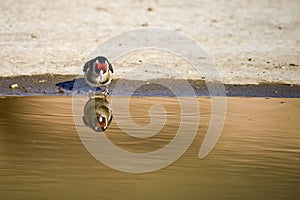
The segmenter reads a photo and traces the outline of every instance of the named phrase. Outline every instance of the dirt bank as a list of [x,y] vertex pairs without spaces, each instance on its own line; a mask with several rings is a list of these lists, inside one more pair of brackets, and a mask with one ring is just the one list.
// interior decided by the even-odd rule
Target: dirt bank
[[[24,76],[10,77],[0,77],[0,96],[5,96],[9,95],[18,96],[58,96],[67,96],[74,95],[85,96],[90,89],[86,84],[83,78],[79,78],[74,75],[65,76],[61,75],[56,75],[47,74],[43,75]],[[115,96],[126,96],[130,95],[137,96],[174,96],[174,93],[170,89],[161,85],[165,85],[175,87],[179,90],[181,96],[191,95],[186,93],[185,88],[181,85],[184,83],[188,83],[194,91],[196,96],[210,96],[205,81],[201,80],[185,80],[163,79],[150,80],[146,81],[136,80],[129,80],[115,79],[109,86],[110,95]],[[271,83],[262,83],[258,84],[251,84],[243,85],[225,84],[225,92],[227,96],[263,97],[300,97],[300,85]],[[114,90],[117,83],[121,85],[122,89]],[[134,94],[130,93],[132,88],[136,88]],[[13,89],[10,87],[15,84],[17,84],[17,88]],[[74,88],[75,83],[78,85]]]

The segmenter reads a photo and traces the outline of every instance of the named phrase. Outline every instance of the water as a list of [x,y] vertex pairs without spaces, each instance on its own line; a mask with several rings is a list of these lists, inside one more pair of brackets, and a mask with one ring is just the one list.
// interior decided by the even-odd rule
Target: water
[[[221,137],[211,153],[203,159],[198,158],[199,150],[208,127],[211,113],[209,98],[198,98],[201,110],[201,120],[195,140],[186,152],[173,164],[155,172],[136,174],[121,172],[104,165],[93,157],[83,145],[74,126],[71,97],[8,97],[0,99],[0,199],[201,199],[214,199],[218,198],[235,199],[299,199],[300,177],[299,167],[300,163],[300,99],[227,98],[227,112],[225,124]],[[161,133],[149,139],[138,139],[128,136],[119,129],[114,119],[108,128],[104,134],[116,145],[124,149],[136,152],[146,152],[155,150],[164,146],[174,137],[174,132],[179,128],[180,114],[177,101],[173,98],[147,97],[147,98],[131,98],[131,113],[134,121],[142,125],[149,124],[148,109],[152,103],[160,103],[164,105],[169,117]],[[114,116],[122,114],[114,112]]]

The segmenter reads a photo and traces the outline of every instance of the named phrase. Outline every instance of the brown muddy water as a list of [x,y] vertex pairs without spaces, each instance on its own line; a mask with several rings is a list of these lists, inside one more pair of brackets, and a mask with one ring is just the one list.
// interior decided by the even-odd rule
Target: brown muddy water
[[[300,99],[278,98],[243,98],[235,97],[227,98],[227,111],[225,124],[218,142],[208,156],[203,159],[198,159],[198,153],[209,125],[211,112],[210,105],[210,99],[205,97],[198,98],[201,111],[201,118],[196,137],[192,144],[184,154],[172,164],[154,172],[137,174],[118,171],[107,166],[96,160],[82,144],[74,124],[71,97],[2,97],[0,101],[0,199],[300,199],[300,193]],[[158,134],[149,138],[136,138],[129,136],[121,130],[115,122],[115,118],[123,113],[112,112],[115,117],[105,132],[92,134],[104,134],[115,145],[125,150],[140,153],[154,151],[167,145],[174,136],[181,122],[179,104],[175,98],[150,97],[132,97],[130,101],[130,110],[133,121],[143,126],[151,122],[147,112],[152,104],[159,103],[163,105],[167,114],[167,119],[164,127]],[[156,112],[153,118],[161,114]],[[112,97],[121,100],[123,97]]]

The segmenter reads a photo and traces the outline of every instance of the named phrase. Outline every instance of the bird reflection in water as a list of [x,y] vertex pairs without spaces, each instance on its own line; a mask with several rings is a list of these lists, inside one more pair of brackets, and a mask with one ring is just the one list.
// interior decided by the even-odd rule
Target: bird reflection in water
[[98,97],[95,96],[94,98],[89,98],[84,107],[84,112],[83,121],[86,126],[91,128],[92,129],[96,132],[104,132],[109,126],[111,122],[113,117],[111,105],[109,103],[106,99],[105,96],[101,97],[102,96]]

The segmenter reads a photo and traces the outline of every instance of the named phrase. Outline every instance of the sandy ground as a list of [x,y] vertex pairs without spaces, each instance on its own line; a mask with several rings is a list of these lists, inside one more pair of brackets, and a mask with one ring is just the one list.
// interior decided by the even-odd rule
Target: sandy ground
[[[159,0],[151,2],[142,0],[120,1],[111,1],[107,0],[99,1],[18,1],[14,0],[10,1],[0,0],[0,43],[1,47],[0,54],[0,76],[12,76],[50,73],[59,74],[78,74],[90,53],[102,42],[121,33],[143,27],[159,27],[172,29],[188,36],[200,43],[216,64],[224,82],[229,83],[245,84],[263,82],[278,82],[300,84],[300,72],[299,68],[300,52],[300,1],[296,0],[286,1],[281,0],[251,1],[240,0],[224,1],[210,1],[206,0],[192,1]],[[126,62],[116,60],[114,65],[116,69],[115,77],[119,78],[140,61],[149,58],[146,54],[134,55],[126,59]],[[162,58],[163,64],[172,67],[181,65],[181,61]],[[154,73],[139,73],[135,78],[145,79]],[[187,73],[185,78],[200,79],[193,73]],[[174,78],[167,73],[158,72],[159,77]],[[212,77],[202,77],[207,80]]]

